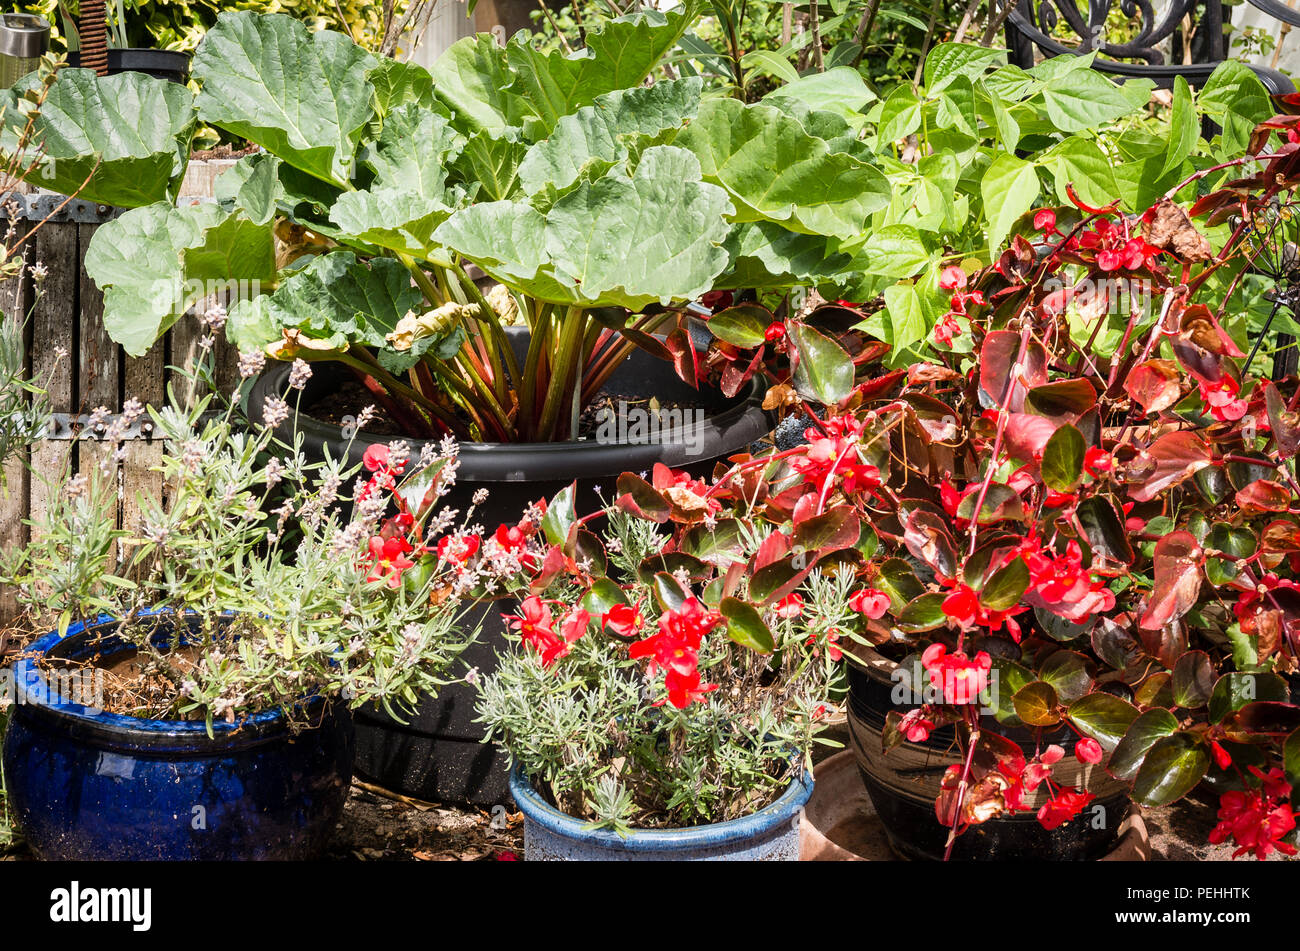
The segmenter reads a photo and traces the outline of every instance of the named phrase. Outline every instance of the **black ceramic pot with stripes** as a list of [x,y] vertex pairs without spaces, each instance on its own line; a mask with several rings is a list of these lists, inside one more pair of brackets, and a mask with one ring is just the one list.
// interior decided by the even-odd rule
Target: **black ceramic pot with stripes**
[[[903,858],[918,860],[943,860],[949,830],[937,820],[935,806],[943,774],[949,766],[962,764],[952,726],[934,731],[924,743],[905,742],[885,754],[882,735],[888,712],[910,710],[914,705],[896,703],[898,664],[871,648],[858,645],[846,653],[849,684],[848,726],[858,766],[873,806],[886,831],[892,849]],[[1063,746],[1067,755],[1054,769],[1053,780],[1091,792],[1096,798],[1076,818],[1054,830],[1045,830],[1035,816],[1046,797],[1046,784],[1025,799],[1031,810],[999,817],[969,828],[954,842],[953,860],[1009,860],[1084,861],[1100,859],[1115,847],[1131,807],[1126,786],[1107,775],[1100,765],[1084,766],[1072,757],[1076,737],[1071,730],[1042,739]],[[1033,737],[1025,730],[1006,729],[987,716],[983,728],[992,729],[1022,745],[1027,759],[1034,755]]]
[[[733,398],[691,388],[678,378],[669,364],[635,349],[613,376],[605,392],[633,401],[654,397],[664,403],[700,406],[704,413],[689,432],[667,431],[654,441],[609,443],[592,440],[526,444],[462,443],[457,483],[443,504],[464,512],[477,489],[489,489],[488,500],[476,508],[475,521],[491,530],[500,523],[517,523],[530,503],[551,497],[575,481],[577,511],[588,514],[600,505],[598,488],[610,499],[618,474],[650,470],[656,461],[706,477],[722,461],[770,433],[771,419],[761,406],[765,388],[757,378]],[[484,743],[484,727],[475,721],[476,692],[470,685],[452,683],[435,698],[424,698],[403,724],[379,710],[359,711],[356,716],[357,773],[383,786],[420,799],[488,806],[510,802],[508,757],[498,746]],[[304,452],[319,459],[325,452],[359,466],[367,446],[392,439],[361,432],[349,443],[340,427],[299,414],[275,428],[283,441],[292,442],[294,426],[304,438]],[[465,666],[483,674],[495,669],[496,653],[506,647],[502,614],[514,612],[514,602],[505,599],[475,609],[475,620],[483,622],[480,638],[462,657]],[[259,422],[265,396],[286,392],[289,365],[280,363],[259,376],[246,401],[250,419]],[[316,363],[302,405],[310,407],[315,394],[340,384],[342,367]],[[527,330],[507,329],[521,359],[527,345]],[[407,440],[417,456],[423,442]]]

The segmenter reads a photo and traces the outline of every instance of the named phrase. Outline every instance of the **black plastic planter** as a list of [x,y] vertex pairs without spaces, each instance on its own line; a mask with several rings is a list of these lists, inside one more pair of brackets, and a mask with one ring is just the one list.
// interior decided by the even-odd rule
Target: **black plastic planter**
[[[458,482],[444,504],[463,513],[476,489],[489,489],[488,501],[476,509],[475,520],[491,531],[497,524],[518,522],[529,503],[548,498],[576,480],[578,512],[590,512],[599,505],[598,486],[611,499],[616,477],[626,471],[649,471],[656,461],[704,476],[714,465],[770,432],[771,420],[761,406],[764,389],[757,380],[733,399],[694,390],[680,380],[669,365],[639,350],[632,353],[612,378],[606,392],[632,400],[656,396],[660,401],[701,405],[705,417],[687,439],[669,429],[655,444],[603,443],[593,440],[530,444],[461,443]],[[357,772],[386,787],[421,799],[491,805],[510,802],[506,753],[493,745],[485,745],[483,728],[474,722],[475,690],[460,683],[445,688],[438,698],[422,702],[403,725],[378,711],[362,711],[356,716]],[[502,614],[514,611],[513,601],[499,601],[479,608],[484,627],[479,641],[464,655],[466,666],[484,674],[494,669],[496,653],[504,647]],[[326,448],[337,459],[347,446],[340,427],[299,415],[296,422],[308,455],[320,457]],[[249,417],[259,421],[265,396],[285,393],[289,366],[280,364],[264,373],[250,390]],[[339,381],[344,369],[319,363],[302,402],[310,406],[314,388],[328,389]],[[367,446],[391,440],[361,432],[348,448],[350,462],[359,463]],[[517,349],[526,347],[527,332],[512,328],[509,332]],[[292,437],[294,417],[277,429],[286,442]],[[423,443],[410,439],[414,456]]]
[[[942,775],[950,765],[961,763],[952,727],[937,730],[923,743],[906,742],[887,753],[883,752],[882,734],[887,714],[893,710],[903,712],[915,705],[895,702],[897,665],[872,649],[857,647],[847,666],[849,681],[848,726],[860,773],[893,850],[904,859],[943,860],[949,830],[937,820],[935,806]],[[1081,768],[1075,777],[1061,775],[1079,766],[1072,756],[1076,736],[1066,729],[1058,735],[1044,736],[1042,742],[1062,745],[1068,757],[1057,766],[1057,775],[1071,784],[1079,783],[1097,798],[1078,816],[1053,831],[1045,830],[1036,818],[1036,810],[998,817],[970,828],[956,839],[951,857],[956,860],[1086,861],[1099,859],[1114,849],[1131,807],[1127,787],[1108,776],[1100,766]],[[1002,729],[991,717],[985,717],[984,728],[994,729],[1021,745],[1027,758],[1034,756],[1034,741],[1028,730]]]
[[[188,54],[170,50],[159,50],[143,48],[110,48],[107,52],[109,76],[127,72],[137,72],[173,82],[184,84],[188,78],[190,59]],[[79,66],[79,52],[70,52],[68,56],[68,65],[74,67]]]

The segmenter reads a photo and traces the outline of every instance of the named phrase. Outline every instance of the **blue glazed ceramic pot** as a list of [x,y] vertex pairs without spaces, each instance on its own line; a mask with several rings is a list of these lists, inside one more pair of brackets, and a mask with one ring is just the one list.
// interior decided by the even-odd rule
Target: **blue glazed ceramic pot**
[[750,815],[726,822],[679,829],[636,830],[625,839],[612,831],[586,829],[587,823],[559,811],[543,799],[517,765],[510,774],[511,793],[524,815],[525,857],[527,861],[719,861],[798,861],[800,818],[813,786],[812,776],[805,773],[793,782],[776,802]]
[[232,724],[217,722],[210,738],[203,722],[148,720],[104,712],[70,699],[36,667],[36,655],[95,662],[129,657],[134,647],[111,634],[112,619],[101,617],[92,625],[72,625],[62,638],[56,631],[37,640],[13,666],[15,697],[2,755],[9,803],[29,844],[41,858],[67,860],[187,860],[308,859],[322,853],[342,812],[350,782],[354,745],[351,716],[343,705],[318,698],[305,704],[310,726],[294,734],[279,711],[261,713]]

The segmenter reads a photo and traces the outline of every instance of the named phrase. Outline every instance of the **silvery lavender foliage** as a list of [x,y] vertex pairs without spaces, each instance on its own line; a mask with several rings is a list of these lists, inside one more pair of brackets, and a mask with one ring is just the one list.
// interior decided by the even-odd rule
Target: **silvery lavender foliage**
[[[452,666],[477,633],[466,621],[450,566],[433,561],[406,579],[380,571],[373,543],[385,528],[388,493],[371,492],[365,504],[355,506],[345,492],[357,472],[336,462],[306,463],[298,435],[290,445],[279,442],[270,428],[235,418],[236,406],[214,413],[211,393],[189,405],[147,409],[164,450],[159,469],[166,489],[158,495],[138,498],[139,523],[115,527],[120,498],[112,468],[91,467],[53,487],[48,515],[21,557],[0,580],[16,583],[27,610],[61,626],[105,613],[119,619],[118,633],[136,643],[171,688],[132,715],[233,721],[243,714],[277,708],[294,717],[303,697],[314,692],[342,698],[354,705],[377,703],[397,712],[448,682]],[[197,624],[199,652],[182,672],[170,661],[168,645],[155,643],[159,615],[141,616],[144,608],[170,616],[187,611]],[[418,523],[410,532],[419,541],[426,527]]]
[[[840,689],[841,670],[828,646],[851,622],[850,593],[855,581],[847,572],[835,577],[815,571],[808,577],[800,613],[778,614],[774,605],[762,609],[777,648],[771,655],[756,654],[717,631],[703,638],[697,667],[711,688],[681,709],[663,701],[655,675],[633,658],[625,641],[609,635],[597,618],[549,664],[512,633],[506,637],[518,647],[499,656],[497,671],[477,679],[479,720],[539,788],[546,788],[562,811],[623,835],[633,828],[682,827],[737,818],[773,801],[788,784],[796,764],[808,756],[822,720]],[[616,506],[606,506],[604,541],[614,573],[632,579],[648,555],[661,551],[667,538],[650,520],[634,518]],[[638,616],[635,639],[652,636],[664,609],[644,586],[630,585],[625,594]],[[543,593],[557,615],[583,603],[583,590],[561,579]],[[759,549],[767,534],[737,521],[745,559]],[[746,599],[748,580],[743,579],[735,597]],[[677,580],[689,591],[690,578]]]
[[0,490],[4,487],[5,469],[21,450],[37,439],[49,421],[49,401],[43,389],[29,381],[25,367],[25,350],[22,325],[14,321],[0,320]]

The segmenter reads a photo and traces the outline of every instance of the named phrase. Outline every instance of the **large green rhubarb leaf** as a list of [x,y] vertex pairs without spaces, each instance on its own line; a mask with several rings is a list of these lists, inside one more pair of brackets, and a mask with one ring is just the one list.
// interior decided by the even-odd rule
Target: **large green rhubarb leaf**
[[550,137],[529,149],[518,171],[520,182],[528,193],[542,192],[549,187],[561,194],[581,179],[598,177],[627,157],[634,146],[649,144],[666,144],[698,112],[702,82],[699,78],[688,78],[612,92],[598,97],[594,103],[560,119]]
[[502,200],[513,197],[518,185],[518,170],[528,150],[528,145],[522,138],[522,131],[516,127],[508,127],[497,132],[481,130],[471,134],[459,156],[451,163],[457,178],[461,181],[478,186],[478,195],[491,201]]
[[830,246],[834,242],[823,236],[792,232],[773,222],[761,221],[740,223],[734,226],[724,245],[731,259],[728,269],[715,283],[715,288],[786,287],[823,283],[835,279],[851,262],[850,254],[833,251]]
[[767,104],[746,105],[734,99],[716,99],[702,104],[697,119],[677,137],[676,144],[697,154],[705,180],[726,188],[739,208],[738,220],[773,220],[794,231],[848,238],[862,233],[871,214],[889,204],[891,191],[887,178],[879,169],[847,154],[833,151],[825,141],[808,133],[797,119]]
[[197,101],[200,118],[256,143],[306,173],[341,187],[352,178],[356,148],[369,121],[375,116],[376,92],[366,77],[377,59],[343,35],[329,30],[310,33],[300,21],[287,15],[258,15],[246,12],[223,12],[200,45],[193,61],[193,79],[202,86]]
[[285,280],[274,293],[242,303],[230,313],[229,336],[243,349],[259,348],[282,341],[284,330],[293,330],[314,349],[345,350],[352,341],[381,349],[404,315],[422,306],[423,297],[412,285],[409,271],[393,258],[380,258],[363,263],[350,251],[340,250],[317,256],[308,265]]
[[281,161],[270,153],[259,152],[241,158],[236,164],[217,178],[214,183],[214,195],[221,204],[231,210],[238,209],[243,210],[248,218],[259,223],[266,223],[275,215],[279,202],[285,198],[285,189],[279,178]]
[[376,105],[381,116],[386,116],[401,105],[412,104],[431,109],[440,108],[435,97],[433,77],[429,71],[418,64],[397,61],[386,57],[379,57],[367,76],[376,93]]
[[617,304],[636,310],[654,301],[666,304],[675,299],[692,299],[712,289],[713,281],[727,265],[728,256],[722,245],[730,230],[724,216],[733,210],[724,190],[700,181],[699,163],[690,152],[669,146],[655,146],[645,151],[631,179],[615,173],[591,184],[584,184],[556,203],[547,216],[547,249],[554,263],[556,276],[592,304]]
[[511,89],[526,112],[533,117],[544,135],[554,128],[560,118],[592,103],[599,95],[640,85],[665,55],[676,46],[694,17],[693,9],[665,14],[650,11],[609,19],[597,32],[587,33],[585,49],[567,55],[558,50],[545,53],[535,48],[530,34],[521,32],[511,39],[506,48],[507,63],[515,79]]
[[598,180],[580,184],[543,213],[527,202],[485,202],[457,212],[437,230],[434,240],[468,258],[506,284],[545,301],[591,307],[618,305],[636,310],[652,302],[690,299],[710,289],[728,261],[723,245],[729,230],[725,216],[732,210],[725,191],[700,180],[699,164],[690,153],[667,145],[647,148],[631,176],[620,166]]
[[276,275],[274,242],[270,225],[266,222],[258,223],[241,213],[229,215],[217,223],[204,229],[199,241],[185,246],[181,251],[180,259],[185,282],[203,282],[215,289],[224,282],[237,281],[271,283]]
[[480,34],[457,41],[440,56],[431,69],[436,97],[451,108],[456,126],[463,132],[487,131],[501,133],[508,128],[521,126],[526,113],[524,102],[510,91],[514,78],[508,66],[506,52],[490,34]]
[[464,137],[454,129],[448,119],[437,112],[410,103],[395,109],[386,119],[382,130],[375,143],[365,149],[363,160],[376,172],[375,184],[382,187],[396,187],[423,194],[438,192],[446,182],[446,164],[459,153],[464,144]]
[[765,104],[775,107],[798,121],[807,134],[824,141],[831,152],[843,152],[869,164],[874,156],[866,143],[860,139],[856,128],[835,112],[814,109],[799,99],[789,98],[763,99]]
[[421,257],[432,251],[432,231],[449,216],[464,195],[461,189],[447,187],[448,162],[459,153],[464,140],[443,115],[409,103],[391,111],[377,141],[363,152],[363,160],[376,174],[370,189],[343,193],[331,209],[331,218],[339,228],[358,240]]
[[261,283],[273,280],[275,273],[274,246],[270,223],[257,224],[240,213],[228,215],[213,203],[178,208],[166,201],[132,210],[98,228],[87,250],[84,268],[104,293],[104,322],[109,335],[132,356],[142,355],[189,307],[215,293],[229,291],[233,285],[241,298],[258,294]]
[[[545,248],[546,217],[526,202],[496,201],[479,203],[458,211],[436,230],[434,240],[472,261],[504,283],[517,287],[535,287],[540,271],[550,263]],[[560,296],[540,295],[545,299],[567,302],[577,299],[559,288],[552,278],[547,288]]]
[[344,193],[331,209],[331,219],[349,238],[419,257],[426,257],[433,249],[433,232],[454,210],[452,204],[440,199],[415,195],[399,189],[375,189],[375,190]]
[[[67,195],[80,189],[79,198],[122,207],[136,207],[176,197],[184,173],[196,122],[192,93],[183,86],[133,72],[99,79],[91,69],[61,69],[42,106],[34,127],[34,140],[41,150],[40,161],[29,182]],[[13,151],[32,104],[19,96],[10,96],[0,139],[0,154]]]

